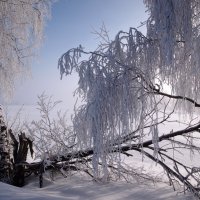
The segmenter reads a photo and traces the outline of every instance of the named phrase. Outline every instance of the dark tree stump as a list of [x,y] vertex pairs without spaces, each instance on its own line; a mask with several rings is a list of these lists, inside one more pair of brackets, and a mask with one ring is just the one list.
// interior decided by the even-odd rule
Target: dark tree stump
[[23,187],[25,182],[25,165],[27,157],[28,151],[29,148],[31,152],[31,156],[33,154],[32,143],[32,141],[28,138],[26,137],[25,133],[20,132],[22,133],[19,136],[18,134],[19,140],[19,142],[17,141],[12,132],[11,130],[10,133],[10,134],[13,141],[13,147],[14,165],[13,182],[14,185],[19,187]]

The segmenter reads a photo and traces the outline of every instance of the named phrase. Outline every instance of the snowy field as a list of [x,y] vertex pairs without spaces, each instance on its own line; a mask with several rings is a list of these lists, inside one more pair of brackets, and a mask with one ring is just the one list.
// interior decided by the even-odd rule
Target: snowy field
[[[91,178],[84,175],[76,174],[76,175],[65,178],[61,176],[56,177],[54,181],[49,181],[51,180],[45,177],[44,183],[44,187],[40,189],[38,177],[32,177],[31,180],[27,180],[26,186],[22,188],[19,188],[2,183],[0,183],[0,200],[28,200],[26,199],[35,200],[60,200],[65,199],[76,200],[80,200],[84,199],[89,200],[132,200],[190,200],[194,199],[191,194],[184,195],[178,187],[176,192],[172,187],[162,182],[158,182],[154,184],[151,184],[143,182],[139,183],[137,182],[133,183],[129,183],[121,181],[117,182],[111,182],[106,184],[94,182]],[[142,159],[140,154],[135,154],[133,158],[127,158],[125,162],[129,165],[131,165],[139,168],[144,165],[143,169],[151,175],[163,178],[165,176],[161,167],[152,163],[149,159],[145,158]],[[24,106],[20,116],[21,122],[25,119],[29,121],[33,120],[37,120],[39,116],[39,112],[37,111],[36,106]],[[16,114],[20,107],[18,106],[9,106],[7,112],[9,119],[15,119]],[[180,128],[178,127],[164,127],[166,128],[175,130]],[[197,160],[194,161],[198,164]]]
[[30,183],[23,188],[19,188],[1,183],[0,184],[0,199],[3,200],[188,200],[192,200],[192,197],[188,195],[179,194],[176,192],[174,192],[172,188],[163,183],[155,184],[157,185],[132,184],[127,183],[123,182],[112,182],[107,184],[97,183],[87,179],[80,177],[73,176],[72,178],[68,179],[60,178],[52,182],[48,181],[44,181],[44,188],[38,188],[38,179]]

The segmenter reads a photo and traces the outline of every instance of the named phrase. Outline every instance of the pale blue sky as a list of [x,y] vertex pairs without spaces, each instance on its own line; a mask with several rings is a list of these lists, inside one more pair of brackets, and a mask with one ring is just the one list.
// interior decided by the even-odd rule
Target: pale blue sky
[[145,13],[146,8],[145,8],[142,0],[60,0],[52,6],[52,17],[47,23],[45,30],[45,39],[37,59],[33,64],[32,69],[32,78],[24,81],[19,85],[15,91],[14,97],[11,103],[14,104],[35,104],[37,100],[37,95],[41,94],[44,90],[49,95],[53,95],[57,99],[64,101],[68,107],[73,106],[72,92],[76,86],[76,79],[74,76],[70,77],[65,77],[61,82],[57,66],[58,58],[65,52],[71,48],[76,47],[80,44],[87,50],[93,50],[96,48],[98,41],[95,35],[91,33],[94,29],[98,30],[104,22],[109,33],[111,39],[121,30],[128,31],[129,27],[138,27],[140,23],[147,19],[147,13]]

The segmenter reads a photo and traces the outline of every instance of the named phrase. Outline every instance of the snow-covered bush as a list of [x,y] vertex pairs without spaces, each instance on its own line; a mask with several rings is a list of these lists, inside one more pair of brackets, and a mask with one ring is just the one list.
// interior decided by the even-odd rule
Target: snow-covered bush
[[37,157],[41,159],[46,157],[57,156],[59,161],[59,156],[63,156],[71,151],[75,145],[76,141],[76,136],[73,134],[72,129],[67,123],[67,119],[66,112],[58,111],[56,106],[62,102],[58,101],[53,101],[52,98],[48,96],[43,93],[42,95],[38,96],[38,108],[37,108],[40,113],[40,118],[31,122],[31,124],[25,122],[25,125],[29,135],[33,138],[34,142],[35,150]]

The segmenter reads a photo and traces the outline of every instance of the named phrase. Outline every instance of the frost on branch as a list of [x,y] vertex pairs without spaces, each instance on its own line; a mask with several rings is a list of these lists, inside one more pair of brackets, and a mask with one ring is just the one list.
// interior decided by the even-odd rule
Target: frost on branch
[[[109,175],[109,166],[116,166],[119,170],[122,165],[122,154],[129,155],[125,152],[131,150],[136,151],[156,162],[163,167],[169,178],[170,183],[174,184],[174,179],[182,183],[189,190],[199,197],[199,184],[194,185],[190,179],[185,180],[185,174],[191,173],[191,168],[172,156],[181,149],[191,150],[192,153],[199,150],[198,144],[192,140],[200,138],[192,135],[193,132],[199,132],[200,123],[191,118],[189,122],[184,122],[184,129],[178,131],[170,130],[160,132],[162,125],[171,127],[169,124],[177,122],[172,115],[177,108],[192,114],[195,108],[199,109],[199,92],[200,86],[199,55],[198,55],[200,43],[199,36],[198,24],[199,6],[196,1],[181,1],[175,0],[151,1],[145,0],[150,12],[150,16],[147,22],[147,37],[134,28],[130,28],[129,32],[120,31],[113,41],[107,40],[105,45],[100,45],[96,51],[90,52],[85,51],[81,46],[70,50],[61,56],[59,60],[58,66],[60,70],[61,76],[70,74],[75,70],[79,76],[79,84],[77,92],[82,98],[84,103],[75,110],[75,115],[73,120],[74,130],[77,137],[78,147],[81,151],[92,154],[92,161],[95,177],[103,177],[105,181]],[[163,88],[165,83],[169,84],[172,89],[169,93],[164,92]],[[183,137],[185,141],[179,141],[179,136]],[[180,172],[181,167],[186,171],[184,173]],[[167,161],[169,161],[173,164],[169,167]],[[193,178],[199,183],[199,179]]]
[[[153,66],[159,70],[160,77],[167,82],[172,86],[172,92],[182,96],[188,96],[192,98],[196,101],[200,99],[200,93],[198,92],[200,88],[200,78],[199,80],[200,72],[199,70],[200,66],[200,58],[199,54],[200,46],[200,5],[198,0],[143,0],[149,10],[150,16],[147,22],[147,37],[152,40],[156,41],[156,46],[158,50],[159,54],[157,58],[159,61],[157,66]],[[187,109],[191,111],[191,107]]]
[[64,156],[71,151],[75,145],[75,140],[76,136],[72,133],[71,127],[67,125],[66,113],[61,112],[63,111],[58,111],[54,113],[57,105],[61,102],[59,101],[53,101],[52,98],[44,94],[43,94],[38,97],[38,109],[40,113],[40,120],[36,120],[31,123],[32,124],[26,123],[25,125],[26,129],[34,140],[34,144],[36,149],[36,157],[38,158],[48,160],[46,159],[52,156],[52,155],[57,156],[58,161],[60,156]]
[[[112,152],[112,146],[125,135],[135,129],[139,129],[141,137],[144,133],[142,128],[147,120],[146,117],[150,115],[155,125],[154,129],[151,129],[149,134],[152,133],[156,141],[157,130],[155,120],[156,112],[152,111],[157,109],[158,103],[154,95],[151,95],[151,90],[153,93],[154,84],[150,80],[156,80],[156,70],[151,67],[158,62],[153,55],[157,53],[157,49],[151,52],[151,42],[149,45],[149,40],[138,31],[131,28],[129,33],[119,32],[113,42],[106,48],[89,53],[89,59],[85,60],[79,61],[80,55],[87,53],[81,48],[73,49],[64,54],[59,60],[59,64],[61,75],[71,73],[73,69],[77,71],[79,75],[79,87],[77,90],[82,96],[86,104],[79,107],[73,120],[74,130],[78,138],[81,148],[94,147],[93,166],[97,176],[99,175],[98,166],[98,162],[101,160],[103,164],[103,173],[106,177],[107,171],[108,153]],[[117,158],[120,160],[120,156]]]
[[49,13],[51,0],[44,0],[40,1],[36,0],[22,0],[24,1],[16,0],[7,0],[5,1],[0,1],[0,86],[0,94],[5,94],[10,95],[13,89],[14,81],[27,71],[27,69],[30,64],[31,59],[36,52],[35,49],[41,44],[43,37],[43,30],[46,17],[48,17]]

